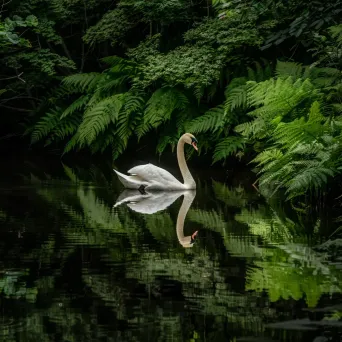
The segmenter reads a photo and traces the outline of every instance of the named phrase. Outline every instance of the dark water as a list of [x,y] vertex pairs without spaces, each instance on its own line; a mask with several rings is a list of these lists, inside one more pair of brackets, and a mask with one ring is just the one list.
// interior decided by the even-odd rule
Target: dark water
[[[248,175],[232,173],[212,179],[209,171],[197,178],[198,188],[195,194],[161,194],[142,197],[138,192],[122,194],[122,188],[110,170],[92,167],[85,169],[58,166],[42,168],[26,163],[19,171],[2,170],[0,214],[1,227],[0,246],[0,341],[247,341],[339,341],[342,334],[342,286],[341,259],[332,260],[329,254],[316,248],[336,228],[323,226],[322,218],[303,207],[288,210],[278,200],[268,203],[252,186]],[[115,205],[120,200],[136,195],[134,204]],[[195,242],[191,245],[189,236],[197,231]]]

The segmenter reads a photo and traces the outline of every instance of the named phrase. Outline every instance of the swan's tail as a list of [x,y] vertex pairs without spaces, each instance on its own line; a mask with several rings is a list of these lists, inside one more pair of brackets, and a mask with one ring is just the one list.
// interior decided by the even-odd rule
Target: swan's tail
[[132,175],[134,176],[129,176],[125,175],[114,169],[114,170],[118,176],[118,177],[120,181],[124,186],[125,188],[130,189],[138,189],[144,184],[139,177]]

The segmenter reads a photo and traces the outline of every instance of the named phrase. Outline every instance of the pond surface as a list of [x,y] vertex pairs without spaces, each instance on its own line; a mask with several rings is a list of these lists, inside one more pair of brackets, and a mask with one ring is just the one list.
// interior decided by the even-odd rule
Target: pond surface
[[0,218],[1,223],[0,258],[0,341],[7,341],[261,341],[339,341],[342,334],[342,288],[341,259],[334,260],[325,252],[314,247],[324,242],[321,218],[311,213],[304,207],[289,212],[277,201],[268,203],[252,185],[250,176],[240,173],[214,179],[207,175],[196,176],[198,187],[197,192],[155,193],[123,192],[123,188],[109,168],[90,167],[86,169],[73,168],[61,164],[43,169],[27,163],[15,172],[2,170]]

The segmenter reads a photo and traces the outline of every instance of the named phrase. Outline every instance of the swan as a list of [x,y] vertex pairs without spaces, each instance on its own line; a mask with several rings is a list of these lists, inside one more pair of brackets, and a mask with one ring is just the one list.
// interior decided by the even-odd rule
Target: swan
[[180,244],[185,248],[193,246],[196,237],[199,231],[195,231],[192,235],[184,236],[184,222],[188,211],[196,195],[196,190],[176,191],[172,192],[166,191],[154,192],[152,193],[148,192],[140,193],[133,190],[124,190],[118,198],[113,207],[117,207],[124,203],[133,211],[145,214],[153,214],[159,211],[164,210],[168,207],[178,198],[183,195],[183,201],[178,213],[176,227],[177,238]]
[[184,182],[183,184],[175,178],[172,174],[165,170],[152,164],[139,165],[128,170],[129,176],[125,175],[114,169],[121,183],[128,189],[137,189],[142,192],[146,190],[162,190],[166,191],[185,190],[191,190],[196,189],[196,184],[188,168],[184,154],[184,144],[186,143],[193,146],[197,152],[198,151],[196,138],[191,133],[185,133],[180,138],[177,145],[177,158],[179,166]]
[[198,231],[195,231],[192,235],[186,236],[184,236],[184,224],[185,218],[190,207],[196,195],[196,191],[185,191],[184,194],[183,202],[179,211],[177,219],[176,228],[177,237],[180,244],[185,248],[192,247],[194,243],[196,235],[198,234]]

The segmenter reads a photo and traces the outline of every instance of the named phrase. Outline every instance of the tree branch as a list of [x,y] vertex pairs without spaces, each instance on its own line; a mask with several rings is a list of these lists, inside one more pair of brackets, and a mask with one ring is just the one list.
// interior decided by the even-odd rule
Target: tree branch
[[16,78],[20,80],[24,83],[26,83],[26,81],[20,77],[23,73],[22,71],[21,73],[15,76],[10,77],[6,78],[4,78],[0,79],[0,81],[12,79],[15,79]]
[[9,1],[5,3],[5,1],[3,0],[2,5],[0,11],[1,14],[3,11],[3,7],[10,3],[12,0],[9,0]]

